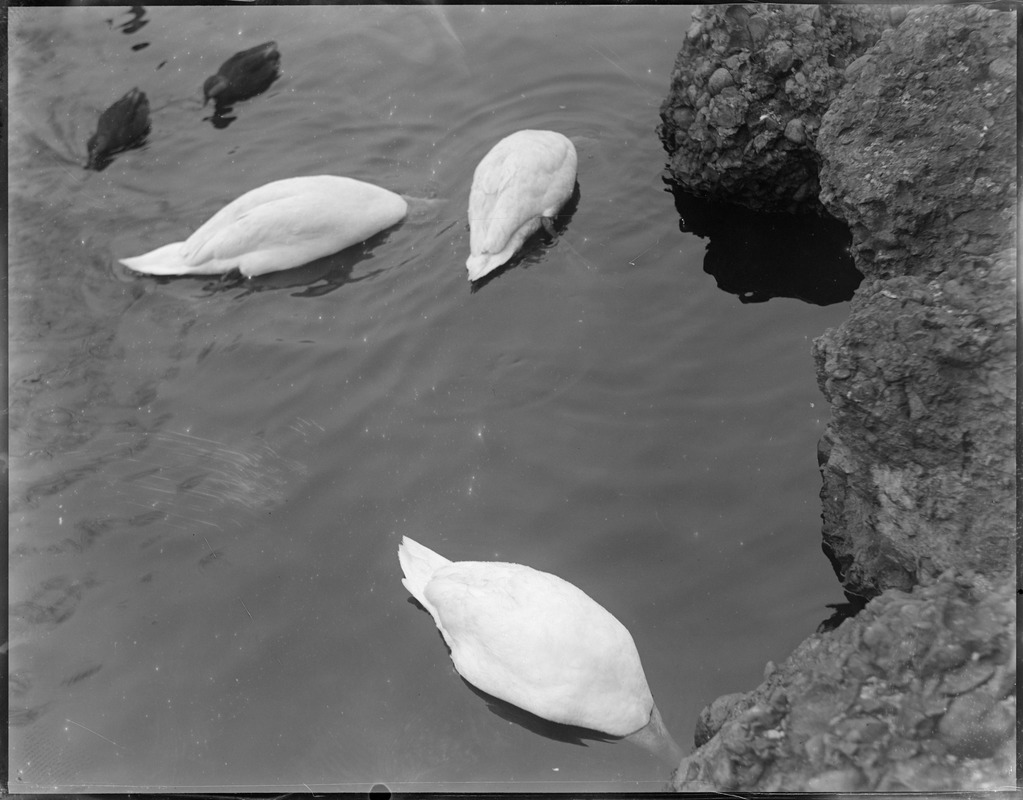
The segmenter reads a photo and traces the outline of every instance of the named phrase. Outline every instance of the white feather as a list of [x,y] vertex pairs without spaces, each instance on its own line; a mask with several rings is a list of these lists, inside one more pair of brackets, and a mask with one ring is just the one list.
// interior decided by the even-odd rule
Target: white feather
[[559,577],[518,564],[495,562],[452,562],[405,536],[398,550],[406,587],[433,617],[451,651],[451,659],[460,675],[480,690],[551,721],[585,727],[615,736],[627,736],[676,765],[682,753],[664,727],[653,701],[632,636],[614,616],[578,588]]
[[246,277],[297,267],[363,241],[403,219],[407,211],[407,202],[397,194],[371,184],[345,177],[322,175],[279,180],[249,191],[223,207],[184,241],[168,244],[142,255],[119,260],[126,266],[138,272],[161,275],[220,274],[237,269]]
[[522,130],[507,136],[496,144],[479,163],[475,171],[468,206],[470,233],[470,255],[466,263],[470,281],[477,280],[508,261],[540,226],[542,218],[553,218],[574,192],[578,157],[573,144],[567,137],[554,131]]

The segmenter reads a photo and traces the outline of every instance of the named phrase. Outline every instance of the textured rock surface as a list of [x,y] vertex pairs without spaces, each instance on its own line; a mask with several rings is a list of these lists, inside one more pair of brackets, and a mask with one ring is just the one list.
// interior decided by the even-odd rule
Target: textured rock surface
[[822,156],[821,197],[830,212],[850,224],[857,266],[866,277],[853,300],[850,319],[815,342],[819,384],[832,405],[832,421],[821,445],[825,543],[847,590],[868,597],[887,587],[910,588],[921,574],[935,574],[951,567],[991,574],[1013,568],[1015,520],[1015,28],[1012,14],[972,6],[917,8],[855,65],[855,74],[824,118],[817,142]]
[[1015,145],[1016,39],[1013,15],[976,6],[919,8],[911,12],[898,29],[886,32],[876,46],[847,69],[847,86],[825,117],[817,140],[821,159],[821,200],[831,213],[848,222],[852,230],[854,251],[865,273],[878,278],[907,275],[929,278],[959,268],[973,256],[987,258],[1013,245],[1015,229]]
[[991,590],[975,585],[976,576],[947,574],[929,585],[920,585],[911,594],[892,589],[873,600],[858,616],[843,623],[833,633],[810,636],[780,667],[771,667],[764,683],[750,694],[721,697],[702,719],[705,744],[683,761],[671,784],[675,791],[745,791],[894,792],[899,791],[1010,790],[1015,785],[1016,645],[1014,633],[1015,589],[1008,577]]
[[676,181],[692,194],[761,211],[820,212],[815,141],[821,119],[844,82],[847,69],[903,12],[892,6],[806,6],[765,4],[702,6],[696,12],[674,67],[670,94],[662,105],[659,134],[670,157],[670,169]]
[[[718,698],[697,723],[696,748],[673,778],[672,789],[715,791],[893,791],[1012,790],[1015,786],[1015,451],[1016,243],[1015,14],[976,5],[913,8],[864,53],[848,63],[818,129],[804,124],[801,132],[820,158],[820,200],[827,212],[849,224],[856,266],[865,276],[852,301],[849,320],[816,340],[814,353],[819,383],[833,414],[819,451],[823,480],[824,546],[848,595],[875,599],[831,633],[813,635],[780,667],[769,666],[764,684],[752,692]],[[719,137],[707,151],[708,169],[701,172],[687,150],[671,163],[676,182],[688,169],[702,192],[732,202],[743,189],[743,158],[720,167],[718,155],[730,152],[732,139]],[[703,10],[682,54],[702,40],[708,52],[733,35],[736,13],[719,9]],[[687,117],[678,85],[664,107],[668,151],[700,119]],[[713,68],[706,75],[721,96],[742,82]],[[749,191],[763,190],[765,166],[756,160]],[[767,189],[763,207],[779,207],[779,195]],[[794,124],[788,142],[800,138]]]

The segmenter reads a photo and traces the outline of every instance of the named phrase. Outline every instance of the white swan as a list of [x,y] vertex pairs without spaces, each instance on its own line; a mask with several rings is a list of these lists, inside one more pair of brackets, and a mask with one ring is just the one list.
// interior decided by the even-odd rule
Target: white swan
[[217,274],[237,269],[247,277],[293,268],[354,245],[395,224],[406,216],[408,205],[402,197],[383,188],[347,177],[322,175],[291,178],[272,182],[247,192],[225,206],[182,242],[174,242],[137,257],[120,259],[121,263],[135,271],[157,275]]
[[577,158],[574,146],[568,138],[557,132],[536,130],[521,130],[500,140],[478,164],[475,171],[468,204],[471,254],[466,263],[469,281],[477,280],[508,261],[527,239],[542,225],[553,234],[551,219],[572,195],[576,178]]
[[432,616],[450,650],[453,664],[461,676],[482,691],[553,722],[579,726],[631,740],[677,767],[683,753],[665,728],[648,687],[636,647],[628,630],[611,614],[577,587],[555,576],[522,565],[497,562],[453,562],[404,536],[398,552],[405,587]]

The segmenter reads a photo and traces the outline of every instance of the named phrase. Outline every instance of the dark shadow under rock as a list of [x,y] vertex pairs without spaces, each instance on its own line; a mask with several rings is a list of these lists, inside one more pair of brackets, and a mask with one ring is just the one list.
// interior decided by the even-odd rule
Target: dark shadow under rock
[[713,202],[696,197],[669,179],[665,179],[680,217],[679,229],[709,239],[703,269],[714,277],[720,289],[738,296],[742,303],[764,302],[777,297],[795,298],[811,304],[826,305],[850,300],[863,277],[855,267],[850,251],[851,237],[846,226],[830,217],[807,214],[797,215],[755,212],[739,206]]

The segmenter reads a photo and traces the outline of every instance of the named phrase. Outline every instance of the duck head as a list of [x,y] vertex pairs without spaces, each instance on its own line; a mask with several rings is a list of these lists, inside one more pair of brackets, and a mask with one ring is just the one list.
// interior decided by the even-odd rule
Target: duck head
[[88,156],[85,168],[99,171],[109,164],[111,160],[107,154],[110,144],[108,135],[101,131],[98,131],[90,137],[87,143],[87,148]]
[[203,85],[204,102],[204,106],[208,103],[210,99],[214,99],[229,86],[229,80],[218,73],[206,79]]

